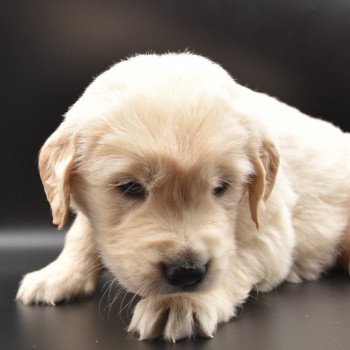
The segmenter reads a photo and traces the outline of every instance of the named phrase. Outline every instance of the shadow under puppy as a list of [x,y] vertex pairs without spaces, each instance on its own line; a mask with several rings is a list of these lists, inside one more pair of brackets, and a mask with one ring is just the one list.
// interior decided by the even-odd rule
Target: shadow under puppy
[[272,98],[240,86],[218,65],[200,56],[185,54],[140,55],[118,63],[95,79],[80,98],[68,111],[63,122],[42,147],[39,159],[40,173],[47,197],[51,205],[54,225],[63,228],[71,207],[76,213],[76,218],[66,237],[65,247],[57,259],[41,270],[27,274],[22,281],[16,297],[26,303],[51,303],[94,292],[100,265],[106,266],[127,290],[144,298],[136,306],[129,328],[143,339],[159,337],[172,341],[197,335],[212,337],[218,323],[227,321],[235,315],[236,306],[242,304],[252,289],[268,291],[285,280],[296,282],[315,279],[342,254],[343,262],[348,265],[346,245],[349,241],[350,165],[350,136],[329,123],[311,118]]

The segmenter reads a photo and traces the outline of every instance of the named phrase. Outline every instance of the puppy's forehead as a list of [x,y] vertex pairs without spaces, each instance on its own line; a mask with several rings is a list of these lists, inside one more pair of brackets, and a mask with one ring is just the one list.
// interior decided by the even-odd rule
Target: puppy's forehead
[[100,176],[109,180],[126,179],[136,179],[148,181],[156,181],[162,178],[176,177],[197,180],[206,179],[213,183],[220,178],[232,175],[232,169],[237,169],[236,173],[243,175],[250,171],[246,150],[246,130],[241,125],[234,125],[228,121],[224,112],[220,107],[209,110],[206,106],[203,111],[199,105],[196,111],[192,108],[167,110],[163,104],[154,103],[151,107],[148,101],[142,110],[134,110],[131,114],[129,108],[122,108],[112,121],[105,125],[88,154],[88,162],[89,173]]
[[138,152],[148,151],[172,153],[178,156],[181,152],[183,157],[195,153],[199,156],[204,153],[221,150],[222,153],[227,147],[231,147],[232,143],[236,143],[236,151],[240,150],[246,141],[247,133],[243,125],[239,123],[233,114],[230,104],[225,98],[207,91],[193,91],[190,96],[177,91],[176,96],[170,91],[150,91],[146,92],[136,92],[126,97],[112,110],[104,117],[94,121],[92,125],[93,134],[97,134],[101,153],[108,150],[108,146],[112,148],[112,153],[116,149]]

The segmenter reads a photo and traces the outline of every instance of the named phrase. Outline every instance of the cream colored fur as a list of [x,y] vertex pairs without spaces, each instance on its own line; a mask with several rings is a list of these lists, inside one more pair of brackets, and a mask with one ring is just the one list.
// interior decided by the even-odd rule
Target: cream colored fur
[[[198,335],[212,337],[218,324],[233,318],[237,306],[243,303],[252,289],[268,291],[285,280],[296,282],[315,279],[334,263],[349,221],[350,181],[350,137],[329,123],[309,117],[269,96],[255,92],[239,85],[218,65],[200,56],[185,54],[139,55],[117,64],[99,76],[68,111],[63,122],[42,148],[39,160],[40,173],[52,210],[54,221],[60,228],[64,226],[70,205],[78,214],[67,236],[65,246],[59,258],[44,269],[25,275],[16,297],[26,303],[52,303],[93,292],[101,264],[107,267],[127,290],[140,295],[143,299],[137,304],[129,329],[145,339],[161,336],[171,341]],[[195,292],[181,292],[168,285],[161,274],[160,264],[182,258],[186,253],[210,264],[208,274],[203,284]],[[127,198],[116,186],[129,181],[138,181],[148,189],[145,198]],[[223,181],[229,185],[223,196],[214,196],[212,190]]]

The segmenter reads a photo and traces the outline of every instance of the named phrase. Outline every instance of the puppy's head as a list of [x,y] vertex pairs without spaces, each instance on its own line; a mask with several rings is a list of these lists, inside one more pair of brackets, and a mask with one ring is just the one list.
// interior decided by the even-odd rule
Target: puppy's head
[[[272,189],[278,165],[278,157],[274,147],[248,117],[235,108],[235,101],[240,97],[233,92],[235,84],[224,70],[204,58],[186,55],[140,56],[118,64],[95,80],[68,113],[65,120],[43,146],[39,159],[40,173],[52,211],[54,223],[61,228],[66,221],[70,202],[88,217],[95,232],[96,242],[106,265],[129,291],[145,296],[149,294],[187,292],[212,287],[223,279],[229,265],[235,257],[237,245],[235,234],[236,220],[245,220],[250,229],[258,228],[261,202],[266,200]],[[238,208],[246,207],[244,217],[237,217]]]

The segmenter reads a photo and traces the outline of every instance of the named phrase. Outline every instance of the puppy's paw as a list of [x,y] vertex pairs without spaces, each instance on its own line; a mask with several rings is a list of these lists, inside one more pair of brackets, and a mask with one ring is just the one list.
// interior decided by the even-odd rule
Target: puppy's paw
[[216,330],[218,323],[227,321],[234,316],[234,308],[232,304],[224,298],[220,299],[202,295],[196,295],[192,296],[171,296],[149,297],[142,300],[136,306],[128,331],[138,333],[141,340],[162,337],[166,340],[174,343],[178,340],[191,338],[197,335],[204,337],[212,338]]
[[294,283],[301,283],[302,281],[302,279],[298,273],[298,272],[293,269],[292,269],[286,279],[287,282]]
[[308,281],[313,281],[319,278],[320,274],[320,272],[319,265],[315,264],[311,264],[307,265],[305,263],[305,266],[298,267],[294,265],[291,269],[290,273],[286,279],[288,282],[295,283],[299,283],[303,281],[303,280]]
[[20,284],[16,297],[17,300],[21,300],[24,304],[39,303],[54,305],[61,301],[71,299],[78,295],[89,295],[95,290],[96,282],[96,275],[71,270],[70,268],[61,262],[55,261],[41,270],[29,273],[24,276]]

